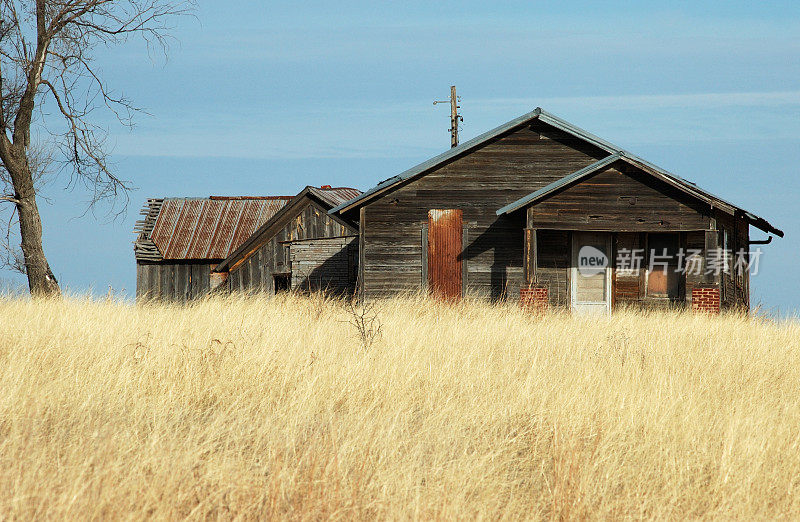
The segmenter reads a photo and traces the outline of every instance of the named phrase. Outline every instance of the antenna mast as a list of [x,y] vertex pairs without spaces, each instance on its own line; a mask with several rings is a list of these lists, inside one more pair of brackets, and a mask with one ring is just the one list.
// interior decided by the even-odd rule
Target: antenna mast
[[435,105],[441,103],[450,103],[451,113],[451,126],[449,130],[451,134],[451,148],[458,146],[458,127],[459,121],[463,122],[463,117],[458,113],[460,98],[456,94],[456,86],[452,85],[450,89],[450,100],[437,100],[432,103]]

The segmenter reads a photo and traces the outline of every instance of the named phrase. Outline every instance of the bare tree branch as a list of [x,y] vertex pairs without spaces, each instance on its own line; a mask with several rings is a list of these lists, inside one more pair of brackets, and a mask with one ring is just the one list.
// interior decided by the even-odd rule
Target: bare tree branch
[[[0,201],[12,202],[19,222],[25,267],[32,292],[58,293],[58,286],[46,260],[41,243],[41,222],[36,201],[39,186],[54,166],[69,174],[68,188],[81,187],[89,191],[89,210],[99,201],[116,202],[122,195],[124,212],[130,185],[115,174],[109,162],[109,150],[106,142],[107,130],[92,122],[98,109],[110,111],[122,125],[133,126],[133,115],[143,111],[125,97],[112,91],[93,64],[93,52],[98,45],[110,46],[122,43],[133,37],[141,37],[149,47],[156,44],[166,53],[171,23],[177,16],[189,14],[193,6],[192,0],[0,0],[0,177]],[[48,137],[50,154],[41,154],[41,143],[32,144],[32,127]],[[58,110],[53,115],[42,109],[48,105]]]

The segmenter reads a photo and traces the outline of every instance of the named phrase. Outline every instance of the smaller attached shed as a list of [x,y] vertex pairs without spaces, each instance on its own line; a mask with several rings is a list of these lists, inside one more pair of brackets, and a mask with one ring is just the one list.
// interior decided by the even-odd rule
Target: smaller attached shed
[[134,246],[137,269],[136,299],[158,299],[181,302],[206,295],[216,285],[212,278],[212,268],[228,256],[257,229],[266,222],[291,200],[291,196],[241,197],[226,197],[212,196],[208,198],[149,198],[141,212],[143,219],[137,222],[134,229],[137,236]]
[[360,195],[360,191],[352,188],[313,187],[308,186],[295,196],[289,204],[284,207],[265,223],[213,270],[219,279],[226,279],[229,291],[264,292],[271,295],[294,288],[303,291],[323,290],[338,294],[354,291],[357,272],[358,245],[357,240],[358,224],[341,217],[327,214],[330,209]]

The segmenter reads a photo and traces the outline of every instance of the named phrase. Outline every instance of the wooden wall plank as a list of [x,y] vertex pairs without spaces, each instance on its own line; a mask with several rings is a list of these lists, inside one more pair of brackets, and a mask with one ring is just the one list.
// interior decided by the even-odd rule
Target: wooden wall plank
[[569,305],[569,276],[570,254],[570,233],[566,231],[537,230],[537,263],[536,270],[538,283],[548,288],[548,293],[550,304],[557,307],[565,307]]
[[283,216],[282,220],[273,227],[274,235],[268,239],[243,262],[232,269],[230,273],[236,283],[243,289],[250,291],[259,291],[274,295],[274,274],[290,272],[291,262],[287,255],[288,246],[286,242],[332,236],[352,235],[357,233],[356,229],[327,214],[327,209],[309,198],[305,204],[298,206],[294,212]]
[[708,228],[710,210],[704,205],[694,202],[684,194],[662,182],[655,180],[646,174],[625,169],[609,168],[532,206],[527,226],[554,229],[638,232],[701,230]]

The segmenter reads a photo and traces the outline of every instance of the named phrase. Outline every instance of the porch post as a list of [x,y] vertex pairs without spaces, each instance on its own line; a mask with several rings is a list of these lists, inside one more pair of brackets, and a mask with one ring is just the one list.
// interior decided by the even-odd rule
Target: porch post
[[530,287],[537,283],[536,278],[537,254],[537,233],[536,229],[530,228],[525,228],[524,264],[525,282]]

